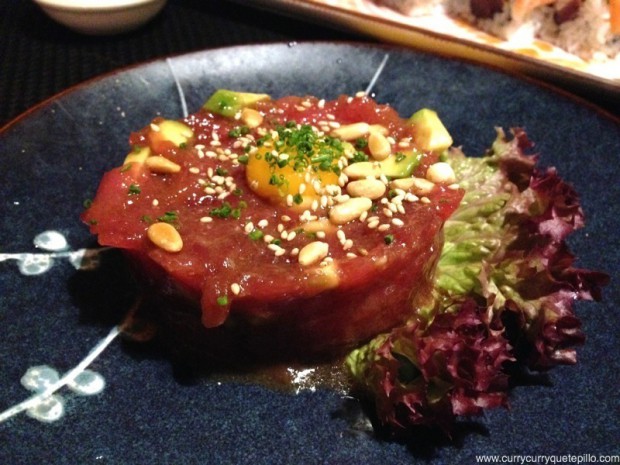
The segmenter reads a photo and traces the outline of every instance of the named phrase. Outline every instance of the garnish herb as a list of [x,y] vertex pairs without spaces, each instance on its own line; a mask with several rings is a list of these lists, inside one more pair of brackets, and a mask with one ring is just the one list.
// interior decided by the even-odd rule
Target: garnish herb
[[221,306],[226,306],[228,303],[228,296],[226,295],[220,295],[222,296],[218,296],[216,300],[217,304]]
[[173,223],[177,221],[178,221],[178,213],[174,211],[168,211],[163,215],[157,218],[158,221],[169,223]]
[[262,239],[264,235],[263,231],[259,229],[255,229],[249,233],[248,236],[250,239],[256,241]]
[[129,186],[128,190],[128,194],[131,195],[136,195],[141,193],[141,190],[138,184],[133,183]]

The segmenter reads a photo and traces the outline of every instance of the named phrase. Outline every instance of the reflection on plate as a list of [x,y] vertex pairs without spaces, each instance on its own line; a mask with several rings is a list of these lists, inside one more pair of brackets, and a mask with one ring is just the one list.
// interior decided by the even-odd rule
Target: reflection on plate
[[271,9],[283,11],[305,18],[312,18],[316,21],[331,23],[393,43],[454,57],[465,58],[511,70],[518,71],[571,88],[584,88],[589,91],[612,93],[617,99],[620,94],[620,64],[618,60],[602,62],[587,62],[548,43],[540,40],[525,42],[521,40],[506,41],[480,31],[465,23],[440,13],[413,17],[407,16],[387,7],[378,5],[371,0],[258,0],[258,2]]
[[[524,126],[541,155],[542,165],[552,165],[580,191],[588,222],[586,230],[575,235],[571,245],[584,267],[599,269],[616,277],[620,261],[616,245],[620,217],[611,207],[619,199],[617,153],[620,142],[619,124],[565,97],[501,73],[466,63],[393,47],[317,43],[260,45],[198,52],[113,73],[63,93],[15,121],[0,134],[0,194],[3,220],[0,224],[0,254],[18,254],[0,262],[0,411],[25,399],[29,389],[54,380],[77,364],[121,319],[133,300],[133,289],[124,261],[116,251],[88,255],[95,242],[78,219],[84,199],[92,196],[102,173],[117,164],[126,151],[128,133],[147,124],[153,115],[180,118],[184,111],[177,84],[181,87],[190,111],[197,109],[214,90],[222,87],[280,95],[309,94],[332,98],[366,89],[382,62],[387,61],[372,89],[378,102],[391,103],[404,116],[423,106],[436,108],[457,142],[469,154],[479,153],[495,138],[494,126]],[[22,414],[0,424],[0,462],[27,464],[54,463],[185,463],[322,463],[409,464],[417,458],[439,463],[473,463],[477,455],[617,454],[620,358],[608,356],[618,352],[619,287],[613,278],[602,304],[580,303],[576,308],[588,337],[575,367],[561,367],[542,377],[523,376],[511,395],[512,410],[494,410],[483,417],[460,423],[452,441],[439,436],[427,436],[406,442],[384,441],[372,436],[359,404],[327,389],[289,394],[258,386],[196,377],[175,365],[158,348],[115,339],[93,363],[82,382],[63,390],[43,414],[56,415],[61,402],[65,416],[53,423],[42,423]],[[99,258],[99,266],[84,267],[84,257]]]

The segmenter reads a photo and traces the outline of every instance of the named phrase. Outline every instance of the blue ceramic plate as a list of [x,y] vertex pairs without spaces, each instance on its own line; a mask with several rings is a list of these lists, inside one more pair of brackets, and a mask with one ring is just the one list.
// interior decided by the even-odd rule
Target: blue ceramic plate
[[[494,126],[524,126],[541,154],[542,165],[555,165],[563,177],[578,187],[587,216],[587,228],[571,237],[571,247],[579,257],[578,266],[605,271],[613,276],[602,303],[580,303],[576,308],[588,338],[575,367],[561,367],[512,391],[510,410],[495,410],[458,428],[452,441],[432,436],[400,442],[381,441],[364,428],[358,404],[328,389],[296,394],[278,392],[262,386],[187,377],[172,366],[166,355],[152,348],[115,339],[91,365],[91,379],[80,379],[75,391],[64,387],[39,415],[53,417],[64,404],[64,415],[56,422],[40,422],[23,411],[0,424],[0,464],[275,464],[327,464],[474,463],[478,454],[549,456],[620,453],[619,348],[620,294],[616,279],[620,261],[618,232],[620,125],[605,115],[546,88],[479,66],[391,47],[344,44],[275,44],[204,51],[124,70],[77,87],[41,105],[5,128],[0,137],[0,197],[2,204],[0,240],[0,411],[8,408],[32,395],[19,381],[30,367],[47,366],[38,378],[30,372],[31,389],[76,366],[121,318],[131,301],[131,287],[120,256],[113,251],[99,254],[100,266],[82,269],[93,262],[79,252],[96,244],[78,218],[84,199],[92,197],[102,174],[125,157],[128,133],[147,124],[155,114],[173,118],[183,116],[182,92],[189,111],[196,110],[215,89],[222,87],[273,94],[311,94],[330,98],[367,89],[386,55],[388,59],[372,90],[378,101],[392,104],[404,116],[423,106],[435,108],[466,153],[479,154],[494,139]],[[80,395],[80,390],[98,391],[103,380],[107,385],[98,395]]]

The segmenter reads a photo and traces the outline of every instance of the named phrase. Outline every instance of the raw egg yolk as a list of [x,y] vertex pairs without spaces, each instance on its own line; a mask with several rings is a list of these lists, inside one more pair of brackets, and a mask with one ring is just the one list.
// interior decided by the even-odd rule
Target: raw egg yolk
[[284,204],[292,208],[300,210],[309,208],[314,200],[320,200],[324,186],[332,184],[338,184],[338,175],[330,168],[326,169],[310,163],[308,158],[300,157],[295,147],[287,147],[286,151],[277,152],[270,143],[257,148],[257,150],[249,156],[246,171],[246,178],[251,189],[258,195],[272,202]]

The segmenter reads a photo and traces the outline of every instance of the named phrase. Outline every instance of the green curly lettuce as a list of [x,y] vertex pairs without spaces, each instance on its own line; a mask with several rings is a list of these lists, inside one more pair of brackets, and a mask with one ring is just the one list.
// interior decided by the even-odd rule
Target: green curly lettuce
[[536,370],[545,370],[559,364],[576,363],[575,347],[585,340],[572,304],[577,300],[598,300],[609,277],[602,273],[573,267],[574,259],[565,242],[566,236],[584,225],[584,217],[575,190],[558,176],[555,169],[539,170],[536,156],[523,153],[532,146],[523,130],[513,129],[511,139],[499,128],[496,139],[488,153],[479,158],[467,157],[458,149],[451,149],[446,157],[465,193],[462,204],[444,226],[445,244],[437,266],[432,304],[416,310],[415,317],[406,324],[378,337],[349,355],[345,363],[357,387],[374,401],[380,423],[392,431],[404,431],[412,425],[432,425],[448,429],[458,415],[479,415],[484,409],[506,405],[508,386],[507,363],[516,361]]

